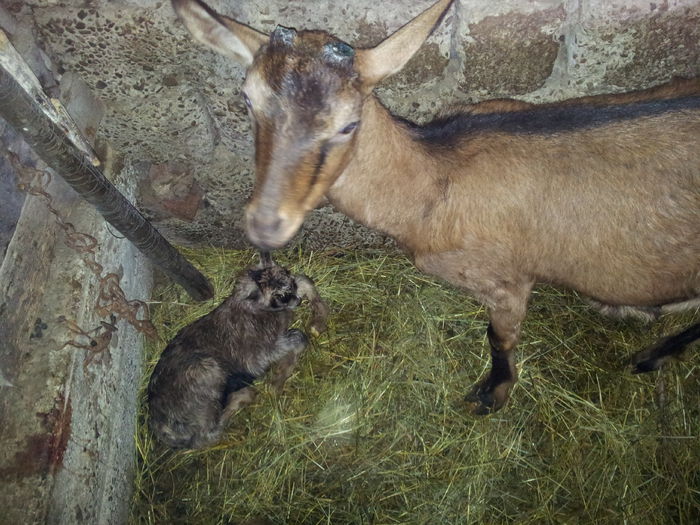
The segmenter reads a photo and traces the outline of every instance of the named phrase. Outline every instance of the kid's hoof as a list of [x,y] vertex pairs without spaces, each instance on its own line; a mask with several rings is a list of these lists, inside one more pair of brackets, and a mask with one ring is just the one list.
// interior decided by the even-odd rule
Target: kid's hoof
[[326,326],[325,323],[312,323],[309,328],[309,332],[314,338],[318,337],[326,330]]

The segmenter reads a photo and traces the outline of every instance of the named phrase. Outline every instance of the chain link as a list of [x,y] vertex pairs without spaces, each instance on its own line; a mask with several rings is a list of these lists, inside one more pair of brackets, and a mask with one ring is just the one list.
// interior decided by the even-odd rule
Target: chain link
[[28,194],[41,198],[65,235],[65,244],[77,253],[98,280],[99,289],[94,310],[99,317],[111,319],[111,323],[104,321],[93,331],[85,331],[73,321],[61,318],[76,337],[84,337],[90,341],[86,344],[80,343],[76,338],[64,344],[88,350],[89,354],[85,362],[86,366],[91,363],[97,353],[102,353],[108,350],[112,335],[117,330],[113,323],[120,319],[126,321],[141,333],[152,339],[157,339],[157,333],[149,318],[148,305],[141,300],[128,300],[120,285],[120,276],[112,272],[103,274],[104,268],[97,260],[96,252],[99,247],[97,239],[89,234],[77,231],[73,224],[67,221],[53,205],[53,198],[46,190],[52,179],[51,175],[48,171],[36,169],[23,165],[16,153],[8,152],[8,157],[18,177],[18,189]]

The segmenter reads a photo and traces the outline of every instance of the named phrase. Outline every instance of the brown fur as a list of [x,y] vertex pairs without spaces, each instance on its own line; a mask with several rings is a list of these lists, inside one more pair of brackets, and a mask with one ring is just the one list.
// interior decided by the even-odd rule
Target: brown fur
[[[292,65],[271,56],[270,46],[261,45],[249,70],[245,85],[253,100],[256,135],[256,189],[247,210],[249,238],[260,247],[273,248],[283,245],[296,233],[306,214],[325,196],[341,211],[361,223],[391,235],[413,256],[417,267],[465,289],[489,307],[493,371],[469,394],[476,413],[487,413],[503,406],[517,377],[513,354],[532,288],[537,282],[548,282],[575,289],[602,304],[654,312],[679,303],[689,305],[700,296],[700,111],[696,100],[675,99],[700,93],[699,80],[677,80],[667,85],[636,93],[588,97],[539,106],[511,100],[486,101],[467,110],[465,131],[451,134],[449,125],[421,128],[395,119],[371,92],[376,82],[400,69],[421,45],[452,2],[441,0],[374,48],[356,51],[352,70],[333,69],[318,58],[318,48],[338,39],[326,33],[315,32],[308,46],[302,33],[283,53],[312,67],[303,71],[304,77],[332,79],[331,87],[322,94],[321,111],[307,113],[308,104],[270,85],[271,78]],[[320,169],[311,162],[328,143],[331,150]],[[352,120],[360,123],[350,137],[342,137],[338,130]],[[651,99],[668,102],[638,104]]]
[[[630,103],[653,100],[663,100],[700,95],[700,78],[690,78],[674,77],[671,81],[654,87],[630,92],[579,97],[542,105],[539,107],[586,104],[601,106]],[[501,98],[482,101],[478,103],[461,105],[451,108],[449,112],[460,111],[470,114],[477,114],[496,113],[527,110],[538,107],[538,105],[515,99]]]
[[231,296],[213,311],[182,329],[165,348],[151,377],[148,388],[149,424],[156,438],[172,448],[202,448],[218,441],[228,421],[234,413],[254,400],[256,394],[251,382],[261,376],[274,364],[278,367],[270,381],[277,391],[281,390],[308,341],[301,331],[288,329],[293,320],[293,309],[305,298],[309,300],[313,314],[311,328],[316,334],[324,330],[328,309],[309,279],[302,275],[293,275],[287,270],[273,263],[248,270],[241,275]]

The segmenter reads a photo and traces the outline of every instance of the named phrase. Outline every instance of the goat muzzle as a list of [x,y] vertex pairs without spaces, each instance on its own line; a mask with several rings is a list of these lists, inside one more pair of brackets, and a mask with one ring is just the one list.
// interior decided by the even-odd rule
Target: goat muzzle
[[302,221],[295,221],[275,212],[261,212],[249,210],[246,215],[246,233],[251,243],[261,250],[272,250],[280,248],[286,244],[297,231]]

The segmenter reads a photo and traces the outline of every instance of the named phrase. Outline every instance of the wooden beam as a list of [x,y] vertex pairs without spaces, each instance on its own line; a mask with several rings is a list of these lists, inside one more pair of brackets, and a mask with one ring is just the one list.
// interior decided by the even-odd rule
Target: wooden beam
[[213,298],[213,289],[209,281],[174,248],[102,173],[99,160],[92,149],[58,101],[47,97],[31,70],[12,46],[4,32],[0,31],[0,115],[19,132],[41,159],[59,175],[80,195],[94,206],[104,218],[130,241],[150,260],[198,301]]

